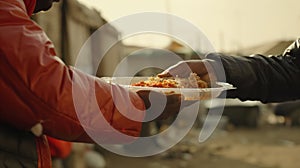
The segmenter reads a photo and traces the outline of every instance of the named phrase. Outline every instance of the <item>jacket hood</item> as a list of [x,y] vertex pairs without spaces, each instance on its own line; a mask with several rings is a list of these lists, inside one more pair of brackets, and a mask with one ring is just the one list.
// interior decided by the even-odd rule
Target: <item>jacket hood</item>
[[36,0],[23,0],[25,4],[27,12],[27,13],[30,17],[33,13],[35,8],[36,2]]

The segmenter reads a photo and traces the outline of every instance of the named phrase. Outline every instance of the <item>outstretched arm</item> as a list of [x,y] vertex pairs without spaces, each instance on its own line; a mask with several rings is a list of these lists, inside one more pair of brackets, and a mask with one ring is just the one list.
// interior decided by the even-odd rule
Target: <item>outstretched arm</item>
[[245,56],[233,56],[217,53],[209,53],[206,58],[202,60],[192,60],[182,61],[177,64],[170,67],[158,76],[164,77],[169,76],[187,76],[192,72],[197,73],[199,77],[209,83],[212,87],[215,81],[220,81],[227,82],[234,85],[237,89],[228,91],[226,96],[229,98],[238,98],[242,100],[258,100],[266,103],[269,102],[276,102],[294,100],[300,98],[300,41],[298,38],[282,55],[276,56],[269,56],[269,57],[261,55]]
[[223,54],[209,54],[206,58],[213,60],[212,66],[216,69],[221,66],[224,67],[225,77],[226,75],[226,81],[237,87],[237,90],[228,91],[227,97],[234,98],[238,98],[242,100],[259,100],[266,103],[269,102],[276,102],[300,99],[300,51],[299,38],[281,55],[277,56],[265,56],[261,55],[245,56],[246,57],[241,56],[237,57],[233,56],[227,56]]

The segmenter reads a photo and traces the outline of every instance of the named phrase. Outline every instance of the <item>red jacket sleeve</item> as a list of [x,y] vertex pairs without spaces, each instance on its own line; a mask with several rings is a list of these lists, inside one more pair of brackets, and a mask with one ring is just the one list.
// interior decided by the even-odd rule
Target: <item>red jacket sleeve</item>
[[[0,2],[0,65],[0,86],[2,91],[0,98],[1,103],[0,108],[0,122],[14,126],[20,129],[29,129],[38,122],[42,123],[44,132],[46,134],[56,138],[71,141],[113,143],[125,142],[139,135],[144,114],[144,103],[136,93],[130,92],[120,86],[108,84],[100,79],[86,74],[72,67],[68,67],[57,57],[52,43],[45,34],[43,30],[30,19],[26,12],[25,6],[21,1],[5,0]],[[134,117],[134,121],[128,118],[129,115]]]

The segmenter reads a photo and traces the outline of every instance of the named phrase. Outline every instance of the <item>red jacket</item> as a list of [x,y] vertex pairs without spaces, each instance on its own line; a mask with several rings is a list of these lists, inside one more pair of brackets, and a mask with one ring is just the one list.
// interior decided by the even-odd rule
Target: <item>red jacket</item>
[[[95,135],[99,135],[101,143],[115,143],[134,140],[134,138],[119,139],[118,135],[114,134],[110,126],[119,131],[125,134],[135,137],[139,136],[141,128],[141,122],[134,121],[124,117],[129,113],[135,115],[135,119],[140,121],[144,117],[144,113],[136,109],[144,110],[144,103],[136,93],[129,92],[129,96],[131,101],[134,106],[128,104],[127,90],[119,86],[108,84],[97,78],[90,76],[64,64],[56,55],[53,44],[48,38],[43,30],[34,22],[30,18],[35,5],[34,0],[0,0],[0,86],[1,90],[0,99],[0,124],[9,125],[21,130],[28,130],[37,123],[42,123],[43,129],[43,133],[52,137],[68,141],[95,142],[86,132],[87,130]],[[109,124],[109,127],[101,119],[100,111]],[[118,105],[116,108],[112,94],[118,98]],[[78,120],[76,110],[83,120],[83,125]],[[94,93],[96,96],[96,102],[91,101]],[[72,87],[77,91],[75,96],[72,91]],[[74,105],[74,98],[79,101],[76,102],[76,108]]]

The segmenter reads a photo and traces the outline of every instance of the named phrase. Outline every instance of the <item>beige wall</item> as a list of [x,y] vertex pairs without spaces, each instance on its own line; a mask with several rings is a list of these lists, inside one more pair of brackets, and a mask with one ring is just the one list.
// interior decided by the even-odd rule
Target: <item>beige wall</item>
[[61,4],[59,3],[55,3],[49,12],[45,12],[34,15],[33,17],[36,21],[44,30],[53,43],[54,43],[56,50],[58,56],[61,57],[61,14]]
[[88,66],[90,66],[92,62],[90,57],[91,55],[91,53],[89,52],[84,54],[86,55],[85,58],[82,58],[78,60],[77,59],[78,54],[81,49],[83,45],[86,41],[90,35],[90,31],[89,27],[78,22],[71,17],[67,17],[68,31],[68,37],[70,49],[69,52],[69,62],[71,65],[75,65],[76,62],[78,66],[79,66],[85,70],[89,69],[88,68]]

